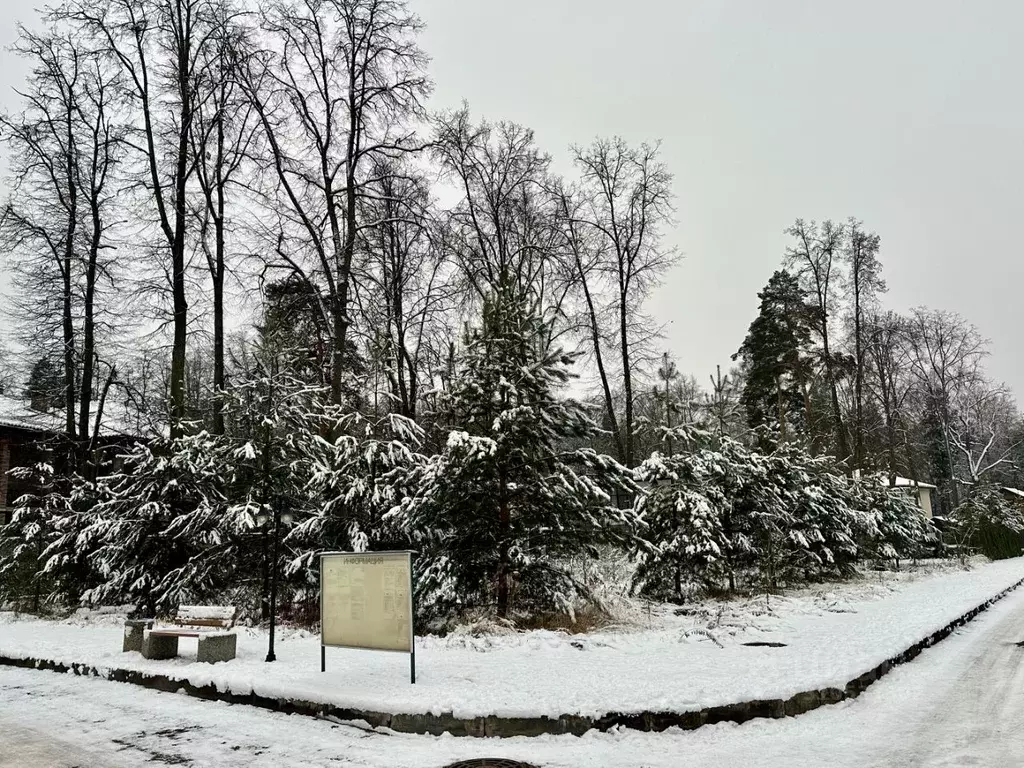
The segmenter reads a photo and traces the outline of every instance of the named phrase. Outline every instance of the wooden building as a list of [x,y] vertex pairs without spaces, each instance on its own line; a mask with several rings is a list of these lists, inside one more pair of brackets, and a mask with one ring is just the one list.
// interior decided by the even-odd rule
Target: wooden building
[[[13,511],[13,504],[18,497],[33,490],[30,485],[10,474],[10,470],[19,467],[33,466],[41,462],[54,463],[54,447],[65,433],[64,411],[34,409],[29,401],[0,394],[0,524],[8,522]],[[99,435],[104,446],[115,446],[142,439],[151,433],[138,412],[124,404],[107,402],[108,415],[101,420]]]

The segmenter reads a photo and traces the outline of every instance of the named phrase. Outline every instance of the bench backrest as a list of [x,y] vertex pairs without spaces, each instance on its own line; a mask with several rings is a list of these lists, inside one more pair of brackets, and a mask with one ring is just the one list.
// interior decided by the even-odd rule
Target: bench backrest
[[175,624],[183,626],[194,626],[217,627],[228,629],[234,626],[237,613],[236,607],[230,606],[187,606],[183,605],[178,607],[174,621]]

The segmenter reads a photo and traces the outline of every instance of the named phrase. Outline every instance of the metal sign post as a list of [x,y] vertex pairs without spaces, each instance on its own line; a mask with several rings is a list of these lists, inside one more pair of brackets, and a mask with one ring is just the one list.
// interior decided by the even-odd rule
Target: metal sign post
[[320,554],[321,672],[326,670],[326,646],[408,653],[410,657],[410,679],[416,683],[412,560],[414,551],[398,551],[356,553],[348,552],[325,552]]

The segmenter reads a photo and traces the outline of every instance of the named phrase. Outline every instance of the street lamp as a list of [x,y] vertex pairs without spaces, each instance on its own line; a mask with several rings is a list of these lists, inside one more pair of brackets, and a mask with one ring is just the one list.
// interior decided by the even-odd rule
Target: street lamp
[[276,623],[276,607],[280,534],[282,526],[290,526],[293,522],[293,516],[291,512],[282,510],[282,501],[279,497],[272,501],[270,514],[261,509],[256,516],[256,525],[261,528],[271,523],[272,547],[272,559],[270,605],[269,647],[265,662],[272,662],[276,660],[274,647]]

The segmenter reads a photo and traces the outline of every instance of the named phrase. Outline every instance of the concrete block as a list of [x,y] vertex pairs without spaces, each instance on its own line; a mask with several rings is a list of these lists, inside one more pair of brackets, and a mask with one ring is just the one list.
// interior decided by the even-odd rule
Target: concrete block
[[143,642],[145,630],[151,629],[154,623],[152,619],[132,620],[125,620],[122,652],[126,652],[133,651],[142,652],[143,646]]
[[176,657],[178,653],[178,636],[156,635],[146,631],[144,635],[142,649],[142,654],[145,658],[154,660],[169,659]]
[[219,634],[201,635],[198,639],[198,647],[197,662],[213,663],[232,660],[236,655],[236,645],[237,635],[233,634]]

